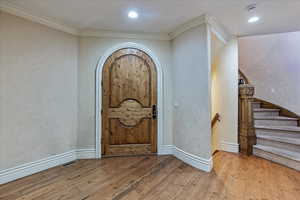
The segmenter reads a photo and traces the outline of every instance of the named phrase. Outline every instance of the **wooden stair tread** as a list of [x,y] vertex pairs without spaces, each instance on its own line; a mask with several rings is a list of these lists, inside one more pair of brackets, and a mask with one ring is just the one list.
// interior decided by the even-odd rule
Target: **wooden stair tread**
[[256,125],[255,128],[258,129],[263,129],[274,130],[289,131],[296,132],[300,132],[300,127],[294,126],[268,126]]
[[255,115],[254,120],[282,120],[291,121],[295,121],[299,120],[297,118],[293,118],[280,116],[256,116]]
[[257,149],[261,150],[277,155],[287,158],[291,159],[292,160],[299,161],[300,163],[300,153],[279,148],[267,146],[261,145],[256,144],[258,145],[254,145],[253,148],[257,148]]
[[285,137],[281,136],[271,136],[261,135],[257,135],[257,139],[258,138],[274,141],[286,143],[291,144],[300,145],[300,137],[299,139],[297,138],[288,137],[284,136]]

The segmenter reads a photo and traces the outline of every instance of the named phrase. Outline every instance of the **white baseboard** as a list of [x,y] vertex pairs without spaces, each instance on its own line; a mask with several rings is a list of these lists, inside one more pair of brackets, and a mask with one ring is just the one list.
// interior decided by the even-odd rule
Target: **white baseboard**
[[158,155],[173,155],[173,151],[174,147],[173,145],[161,145],[158,149]]
[[219,150],[220,148],[220,150],[229,152],[238,153],[239,151],[239,144],[235,143],[233,143],[222,141],[220,144]]
[[96,150],[94,149],[77,149],[76,152],[76,158],[79,159],[92,159],[96,158]]
[[95,158],[95,149],[76,149],[78,150],[74,150],[60,154],[52,156],[36,161],[20,165],[19,166],[3,170],[0,170],[0,184],[8,183],[9,182],[40,172],[66,163],[71,162],[78,159],[90,159]]
[[[19,166],[3,170],[0,170],[0,184],[4,184],[13,181],[39,172],[45,170],[49,169],[56,166],[62,165],[66,163],[71,162],[78,159],[91,159],[96,158],[96,153],[95,149],[77,149],[64,153],[52,156],[47,158],[32,162],[20,165]],[[182,150],[172,145],[164,145],[159,148],[159,155],[173,155],[184,162],[196,168],[207,172],[211,171],[213,165],[212,158],[206,159],[193,155]]]
[[173,155],[184,162],[196,168],[204,171],[209,172],[212,170],[213,164],[212,158],[208,159],[205,159],[198,156],[193,155],[182,150],[176,147],[174,147],[173,150]]
[[32,162],[20,165],[19,166],[0,171],[0,184],[3,184],[23,177],[28,176],[47,169],[67,163],[76,160],[76,153],[74,150],[62,154],[51,156],[47,158]]

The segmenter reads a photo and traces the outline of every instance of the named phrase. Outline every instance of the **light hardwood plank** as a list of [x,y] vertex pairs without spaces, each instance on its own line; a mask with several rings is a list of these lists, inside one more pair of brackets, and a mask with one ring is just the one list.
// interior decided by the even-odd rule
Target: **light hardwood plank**
[[7,200],[103,200],[209,200],[295,200],[299,199],[300,193],[300,172],[254,156],[249,157],[232,153],[218,152],[214,157],[214,170],[210,173],[200,171],[186,164],[172,156],[144,156],[104,158],[100,160],[81,160],[67,166],[59,166],[10,183],[6,184],[0,186],[0,200]]

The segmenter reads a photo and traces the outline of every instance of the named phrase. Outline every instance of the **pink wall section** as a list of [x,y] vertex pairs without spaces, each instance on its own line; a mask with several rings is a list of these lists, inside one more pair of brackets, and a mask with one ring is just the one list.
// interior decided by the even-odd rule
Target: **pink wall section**
[[250,81],[255,87],[256,92],[255,96],[286,108],[300,115],[300,32],[294,32],[288,33],[245,37],[239,38],[239,68],[243,71]]

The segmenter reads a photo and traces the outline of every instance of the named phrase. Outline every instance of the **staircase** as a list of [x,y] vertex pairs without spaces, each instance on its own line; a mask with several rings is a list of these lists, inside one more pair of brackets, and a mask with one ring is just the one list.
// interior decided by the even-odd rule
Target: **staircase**
[[254,127],[257,140],[256,141],[256,145],[253,146],[253,154],[259,157],[261,157],[272,161],[289,167],[300,171],[300,130],[298,118],[288,117],[280,115],[282,109],[278,108],[264,108],[262,102],[253,102],[252,106],[253,108]]

